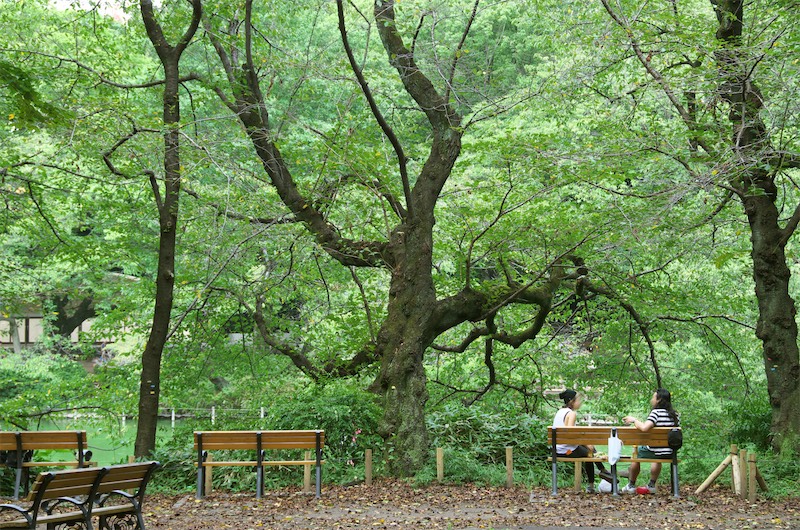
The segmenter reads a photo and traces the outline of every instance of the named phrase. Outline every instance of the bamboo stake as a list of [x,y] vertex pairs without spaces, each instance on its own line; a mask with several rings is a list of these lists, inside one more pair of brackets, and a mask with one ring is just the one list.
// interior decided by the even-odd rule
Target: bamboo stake
[[737,492],[742,498],[746,499],[748,495],[747,492],[747,450],[743,449],[740,449],[739,456],[739,464],[740,468],[739,473],[739,488]]
[[443,481],[444,473],[444,455],[443,448],[436,448],[436,457],[437,479],[439,482]]
[[[311,493],[311,464],[304,464],[304,478],[303,493]],[[305,460],[310,461],[312,456],[311,451],[305,451]]]
[[508,488],[512,488],[514,483],[513,470],[513,447],[506,447],[506,485]]
[[373,449],[366,449],[365,454],[365,484],[368,486],[372,485],[373,471]]
[[748,485],[748,501],[753,504],[756,500],[756,491],[757,487],[756,470],[756,454],[752,453],[748,455],[749,480]]
[[732,462],[732,455],[729,454],[723,461],[696,490],[694,494],[699,494],[704,492],[722,473]]

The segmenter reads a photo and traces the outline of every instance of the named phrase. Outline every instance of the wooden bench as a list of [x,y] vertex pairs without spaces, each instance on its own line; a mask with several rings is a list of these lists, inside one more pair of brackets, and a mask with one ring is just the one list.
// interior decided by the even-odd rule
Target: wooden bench
[[[256,466],[256,498],[261,498],[263,492],[264,476],[264,466],[316,465],[316,497],[321,498],[321,478],[322,452],[325,440],[325,432],[320,430],[299,431],[194,431],[194,448],[197,453],[197,498],[201,499],[205,495],[206,473],[209,468],[220,466]],[[288,460],[265,460],[265,453],[267,449],[278,450],[314,450],[314,459]],[[208,457],[211,450],[234,450],[255,451],[255,460],[237,461],[214,461]]]
[[[609,437],[615,432],[625,446],[633,448],[633,454],[629,456],[622,456],[618,463],[629,463],[633,462],[648,463],[665,463],[670,465],[670,478],[672,493],[676,499],[679,495],[679,488],[677,450],[673,451],[671,456],[664,458],[639,458],[638,453],[638,446],[669,447],[668,436],[671,431],[681,429],[677,427],[655,427],[645,433],[633,427],[585,426],[573,426],[569,427],[548,428],[548,443],[551,447],[551,457],[547,460],[551,461],[552,471],[552,494],[557,496],[557,462],[575,462],[575,491],[580,491],[582,476],[582,462],[608,462],[608,456],[580,458],[570,458],[556,453],[556,444],[607,446]],[[617,482],[617,464],[611,466],[612,482],[612,491],[615,496],[619,494]]]
[[[21,485],[27,490],[28,483],[27,474],[30,467],[72,467],[81,468],[88,465],[87,459],[91,457],[91,451],[87,451],[86,431],[29,431],[13,432],[5,431],[0,433],[0,451],[5,451],[6,458],[14,458],[15,480],[14,499],[18,501]],[[72,451],[76,460],[39,462],[31,461],[34,451],[38,450],[53,450]]]
[[[0,529],[34,529],[39,525],[47,525],[48,530],[58,527],[92,530],[91,518],[98,515],[101,529],[127,528],[144,530],[144,523],[141,511],[141,506],[146,486],[153,472],[158,466],[157,462],[142,463],[96,468],[86,468],[56,472],[39,473],[27,500],[32,503],[27,509],[17,505],[5,504],[0,506],[0,513],[12,511],[21,516],[11,520],[0,521]],[[116,505],[105,505],[109,498],[122,497],[126,502]],[[129,494],[120,489],[134,489],[137,493]]]
[[97,499],[91,514],[99,518],[99,525],[101,529],[132,529],[145,530],[144,522],[141,509],[146,488],[153,474],[160,466],[158,462],[141,462],[107,467],[107,473],[104,474],[96,491]]
[[[65,528],[91,528],[90,523],[92,500],[101,479],[107,470],[103,468],[85,468],[60,472],[47,472],[39,474],[27,498],[31,505],[27,509],[17,505],[7,504],[0,505],[0,513],[11,511],[16,512],[20,517],[0,522],[0,529],[35,529],[37,525],[46,524],[48,529],[55,528],[55,524],[63,524]],[[69,511],[58,513],[65,505],[69,507]]]

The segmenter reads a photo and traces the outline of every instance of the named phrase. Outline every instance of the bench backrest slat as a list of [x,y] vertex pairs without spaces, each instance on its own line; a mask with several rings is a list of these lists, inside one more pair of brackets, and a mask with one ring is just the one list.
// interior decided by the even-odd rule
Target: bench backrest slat
[[[607,445],[607,441],[610,436],[612,427],[608,426],[574,426],[570,427],[557,427],[556,440],[558,444],[575,445]],[[634,427],[616,427],[618,436],[626,446],[643,445],[650,445],[656,447],[668,447],[668,433],[675,427],[654,427],[646,432],[640,431]],[[548,444],[552,444],[553,436],[553,427],[548,427]]]
[[[59,497],[67,496],[71,497],[89,495],[92,491],[96,480],[106,472],[106,468],[82,468],[82,469],[43,473],[39,474],[31,490],[29,497],[31,500],[41,493],[41,499],[46,500],[55,499]],[[46,483],[46,489],[42,492],[39,491]],[[51,476],[49,483],[45,478]]]
[[[204,450],[254,450],[258,448],[257,431],[199,431],[194,433],[194,449],[198,450],[198,435],[202,433],[202,446]],[[312,449],[316,448],[317,431],[261,431],[261,449]],[[325,439],[323,430],[319,432],[321,446],[324,446]]]
[[[19,433],[23,450],[76,450],[80,448],[86,449],[86,431],[23,431]],[[0,450],[12,451],[17,449],[17,432],[4,431],[0,433]]]
[[136,489],[140,489],[156,464],[152,462],[145,462],[141,463],[127,464],[108,467],[108,471],[103,477],[97,491],[99,493],[108,493],[117,490]]

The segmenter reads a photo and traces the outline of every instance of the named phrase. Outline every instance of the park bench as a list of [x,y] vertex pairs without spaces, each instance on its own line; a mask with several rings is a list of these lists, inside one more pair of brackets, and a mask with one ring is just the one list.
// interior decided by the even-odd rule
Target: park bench
[[[293,465],[316,466],[316,495],[318,499],[321,495],[321,479],[322,451],[325,440],[325,432],[320,430],[311,430],[305,431],[294,430],[290,431],[194,431],[194,448],[197,453],[197,499],[201,498],[205,495],[206,475],[210,468],[221,466],[256,466],[256,490],[257,498],[261,498],[263,490],[265,466],[288,466]],[[265,460],[266,450],[314,450],[314,459],[284,460]],[[209,451],[232,450],[255,451],[255,460],[237,460],[215,461],[209,457]]]
[[[646,433],[633,427],[585,426],[571,426],[569,427],[548,428],[548,443],[551,447],[551,455],[549,459],[552,467],[552,494],[557,496],[557,462],[571,462],[575,464],[574,485],[576,491],[580,491],[582,476],[582,462],[608,462],[608,457],[604,455],[584,458],[573,458],[557,455],[556,450],[556,444],[604,446],[608,444],[608,439],[614,433],[618,436],[624,445],[634,449],[630,456],[622,456],[618,463],[661,463],[670,465],[670,479],[673,496],[678,498],[679,492],[677,449],[673,451],[671,456],[664,458],[639,458],[637,449],[640,445],[656,447],[669,447],[669,432],[680,429],[676,427],[654,427]],[[617,475],[617,464],[611,466],[612,480],[612,491],[614,495],[618,495]]]
[[[4,452],[6,466],[15,468],[14,500],[19,500],[20,487],[24,485],[27,492],[28,480],[28,469],[32,467],[72,467],[81,468],[88,465],[87,459],[91,457],[91,451],[87,451],[86,431],[23,431],[19,432],[1,431],[0,436],[0,452]],[[33,453],[38,450],[54,450],[71,451],[75,457],[75,460],[38,462],[32,461]]]
[[[90,519],[94,516],[99,517],[100,528],[107,530],[122,528],[144,530],[141,506],[146,486],[153,472],[158,466],[157,461],[99,468],[95,467],[55,472],[40,472],[27,498],[31,505],[27,508],[10,504],[0,505],[0,512],[16,512],[18,518],[0,521],[0,529],[35,529],[39,525],[47,525],[48,530],[59,527],[90,530],[93,526]],[[109,499],[123,498],[122,504],[106,505]],[[133,489],[136,493],[130,494],[121,489]]]

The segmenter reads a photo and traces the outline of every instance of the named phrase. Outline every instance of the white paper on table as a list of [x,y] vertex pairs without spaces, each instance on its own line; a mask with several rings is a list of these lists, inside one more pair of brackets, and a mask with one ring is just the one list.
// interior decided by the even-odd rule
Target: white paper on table
[[624,444],[620,438],[616,436],[611,436],[608,440],[608,460],[610,465],[614,465],[620,460],[622,448]]

